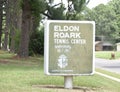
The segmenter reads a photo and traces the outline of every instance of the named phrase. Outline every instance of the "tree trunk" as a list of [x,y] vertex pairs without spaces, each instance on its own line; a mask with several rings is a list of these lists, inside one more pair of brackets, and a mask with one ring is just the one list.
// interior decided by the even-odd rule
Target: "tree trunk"
[[31,28],[30,24],[31,26],[31,20],[32,18],[31,13],[30,0],[23,0],[22,15],[22,26],[21,37],[19,50],[18,55],[20,58],[27,58],[29,54],[29,35]]
[[4,36],[4,40],[3,44],[2,49],[7,51],[8,50],[7,46],[8,48],[8,43],[9,33],[9,29],[8,24],[9,26],[9,21],[10,17],[8,16],[10,16],[8,11],[9,7],[9,3],[6,1],[4,4],[5,9],[4,10],[6,13],[6,15],[2,16],[6,18],[6,24],[3,26],[5,26],[3,30]]
[[7,28],[5,28],[4,31],[5,36],[4,39],[3,48],[2,49],[6,51],[8,50],[8,41],[9,33]]
[[2,38],[2,19],[3,11],[2,13],[3,9],[2,11],[3,2],[1,0],[0,3],[0,48],[1,50]]
[[[16,47],[16,39],[19,39],[15,37],[17,36],[16,35],[17,31],[20,31],[21,30],[20,26],[21,28],[21,9],[19,8],[20,2],[20,0],[11,0],[13,1],[9,1],[10,5],[12,10],[15,10],[9,13],[11,13],[11,23],[10,27],[11,25],[10,30],[10,40],[11,38],[10,45],[10,52],[15,52],[18,47]],[[15,7],[15,8],[14,9],[14,7]],[[18,43],[17,42],[17,44],[18,44]]]

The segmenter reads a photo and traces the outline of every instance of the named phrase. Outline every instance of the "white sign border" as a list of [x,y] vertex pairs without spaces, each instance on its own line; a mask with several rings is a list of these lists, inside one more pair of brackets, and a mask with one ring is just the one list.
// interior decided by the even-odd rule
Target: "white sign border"
[[[47,75],[62,76],[80,76],[93,75],[95,71],[95,54],[94,56],[95,50],[95,22],[93,21],[81,21],[67,20],[46,20],[44,28],[45,28],[44,37],[44,73]],[[86,23],[84,24],[89,23],[91,23],[93,26],[93,68],[92,66],[93,70],[92,68],[92,73],[86,74],[63,74],[59,73],[61,74],[57,73],[56,74],[54,73],[49,73],[49,24],[53,22],[60,23],[83,23],[81,24]]]

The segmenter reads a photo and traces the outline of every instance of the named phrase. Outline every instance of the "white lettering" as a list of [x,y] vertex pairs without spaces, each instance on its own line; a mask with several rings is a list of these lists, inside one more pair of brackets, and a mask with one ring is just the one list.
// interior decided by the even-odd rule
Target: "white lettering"
[[58,31],[58,26],[56,24],[54,27],[54,31]]
[[66,33],[62,32],[54,32],[54,38],[66,38],[64,39],[69,38],[81,38],[80,34],[82,33],[75,33],[73,32],[69,33],[65,32]]
[[69,40],[67,39],[54,39],[54,43],[59,44],[69,44]]
[[69,45],[55,45],[55,48],[58,49],[71,49],[71,46]]
[[63,25],[65,26],[55,25],[54,27],[54,31],[79,31],[79,26],[71,26]]
[[54,38],[59,38],[59,32],[54,32]]
[[86,40],[84,39],[71,39],[71,44],[86,44]]
[[64,31],[68,31],[68,26],[64,26]]

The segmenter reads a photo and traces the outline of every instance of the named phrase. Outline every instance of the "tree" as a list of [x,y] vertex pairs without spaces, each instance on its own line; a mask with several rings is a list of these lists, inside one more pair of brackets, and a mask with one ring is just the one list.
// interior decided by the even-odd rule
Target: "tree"
[[2,32],[2,21],[3,9],[3,1],[1,0],[0,3],[0,50],[1,48],[1,44]]
[[120,1],[118,0],[111,0],[109,3],[109,5],[115,13],[116,14],[116,18],[115,23],[116,21],[115,25],[117,29],[116,29],[114,33],[116,33],[111,35],[116,39],[116,42],[120,42]]
[[5,17],[4,15],[5,19],[5,25],[4,23],[5,26],[3,32],[5,36],[4,37],[3,41],[4,41],[2,49],[7,51],[9,49],[7,47],[9,43],[8,42],[9,36],[9,32],[10,24],[9,26],[10,22],[10,7],[9,9],[10,4],[9,1],[6,1],[6,4],[4,5],[5,9],[4,11],[6,15]]
[[85,7],[89,1],[90,0],[66,0],[67,2],[67,4],[64,3],[63,0],[60,0],[62,1],[56,4],[54,4],[54,0],[49,0],[49,2],[47,2],[46,9],[46,10],[41,13],[49,18],[47,19],[52,19],[57,20],[55,19],[64,20],[75,20],[78,14],[80,14]]
[[[62,19],[60,20],[67,19],[76,19],[76,18],[81,11],[84,6],[85,6],[87,2],[85,2],[90,0],[76,0],[78,1],[70,0],[65,0],[68,2],[68,6],[66,7],[63,1],[64,0],[61,0],[61,2],[57,4],[54,4],[53,1],[55,0],[11,0],[7,0],[6,9],[6,28],[4,32],[5,34],[4,43],[4,47],[6,50],[8,45],[10,46],[10,50],[11,52],[15,52],[16,48],[15,46],[16,42],[16,34],[20,32],[20,41],[18,53],[17,53],[19,57],[23,57],[24,58],[28,57],[29,53],[29,42],[30,38],[34,37],[33,34],[40,33],[36,31],[35,31],[39,25],[39,22],[43,17],[44,14],[48,19]],[[21,15],[21,11],[22,9],[22,17],[18,15]],[[21,5],[21,9],[20,9],[20,5]],[[21,4],[19,4],[20,3],[21,1]],[[15,7],[17,8],[14,8]],[[8,38],[9,37],[11,38]]]
[[105,5],[101,4],[97,6],[91,10],[88,9],[86,13],[86,19],[90,20],[94,20],[96,24],[96,36],[105,36],[106,38],[110,38],[108,39],[112,41],[114,40],[113,35],[117,29],[116,22],[116,15],[111,6],[107,5]]
[[4,10],[3,10],[4,12],[2,13],[5,13],[3,17],[4,21],[3,22],[3,32],[4,36],[2,37],[4,37],[3,39],[4,43],[3,41],[3,45],[2,49],[4,50],[8,50],[10,47],[10,52],[15,52],[16,50],[16,34],[19,32],[16,32],[21,30],[21,16],[20,1],[22,0],[2,0],[4,1],[4,5],[3,6]]
[[20,48],[19,46],[18,56],[22,58],[27,58],[29,54],[29,43],[30,37],[33,32],[34,30],[35,32],[35,30],[39,24],[40,18],[41,20],[40,12],[44,11],[45,4],[46,4],[44,0],[22,0],[22,28],[20,42]]
[[[70,19],[74,19],[75,20],[76,19],[76,20],[79,20],[83,18],[83,16],[81,16],[82,15],[81,12],[82,12],[82,10],[84,10],[85,6],[87,4],[87,2],[84,2],[88,0],[78,0],[77,3],[74,1],[73,0],[70,1],[70,0],[66,0],[67,2],[69,1],[69,3],[67,7],[66,4],[63,2],[63,0],[61,0],[61,2],[59,2],[57,4],[56,3],[54,3],[54,0],[49,0],[49,2],[41,2],[40,5],[38,5],[42,7],[42,9],[39,9],[40,12],[42,15],[44,15],[45,18],[47,17],[48,19],[53,19],[53,20],[65,20],[65,19],[69,19],[70,20]],[[44,51],[44,44],[43,43],[44,42],[44,34],[43,35],[44,32],[42,28],[41,30],[34,30],[34,32],[32,32],[32,35],[30,36],[30,43],[29,44],[30,44],[29,49],[30,49],[30,56],[31,54],[43,54],[43,51]],[[74,9],[74,7],[71,7],[71,6],[74,6],[74,2],[76,4],[76,8]],[[69,10],[68,10],[68,7],[69,7]],[[82,1],[84,1],[83,3]],[[82,2],[82,4],[81,3]],[[72,2],[72,3],[71,2]],[[44,4],[43,4],[44,3]],[[34,4],[35,5],[35,4]],[[81,4],[81,5],[80,5]],[[83,5],[82,4],[83,4]],[[44,5],[44,6],[43,6]],[[81,5],[82,5],[82,6]]]
[[38,54],[43,55],[44,53],[44,29],[42,26],[39,30],[38,28],[36,31],[35,30],[31,36],[29,46],[29,52],[30,50],[29,55],[33,55]]
[[20,45],[19,49],[18,54],[19,57],[24,58],[28,57],[28,52],[29,54],[28,50],[29,45],[28,47],[29,44],[29,35],[31,28],[31,24],[32,14],[31,16],[32,12],[31,11],[30,0],[23,0],[22,5],[22,28],[20,41]]
[[10,12],[10,16],[9,23],[10,21],[9,27],[10,33],[9,38],[10,36],[10,43],[9,41],[10,45],[10,52],[14,52],[12,53],[16,52],[17,48],[18,50],[18,45],[17,47],[18,43],[16,41],[18,33],[20,33],[21,29],[21,17],[22,19],[21,15],[22,11],[21,13],[20,1],[22,0],[12,0],[10,1],[9,2],[10,6],[9,7],[9,11],[7,12]]

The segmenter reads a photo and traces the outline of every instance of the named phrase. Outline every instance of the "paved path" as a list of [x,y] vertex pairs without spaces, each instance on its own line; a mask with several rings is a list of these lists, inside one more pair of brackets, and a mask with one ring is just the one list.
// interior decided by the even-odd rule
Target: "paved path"
[[95,66],[96,68],[100,68],[113,72],[119,73],[120,75],[120,59],[118,60],[109,60],[96,58],[95,61]]

